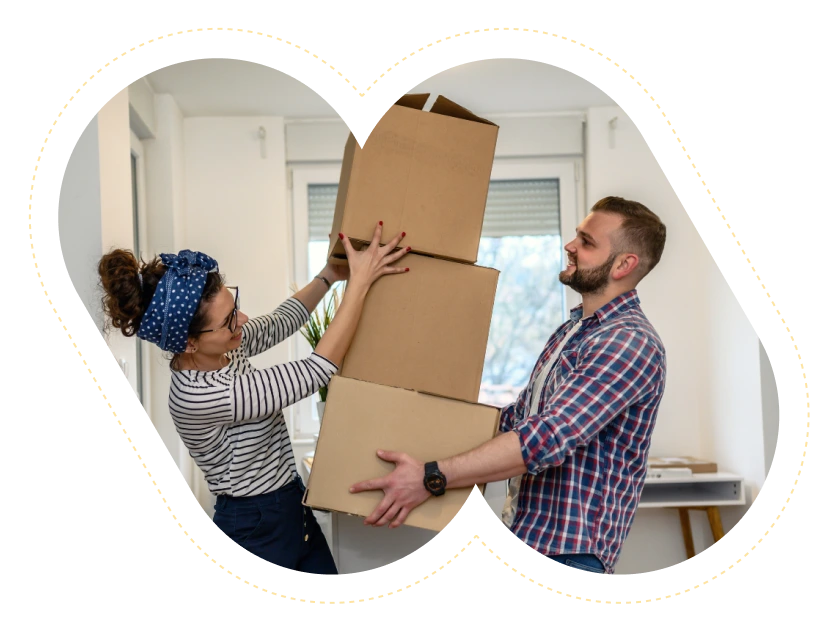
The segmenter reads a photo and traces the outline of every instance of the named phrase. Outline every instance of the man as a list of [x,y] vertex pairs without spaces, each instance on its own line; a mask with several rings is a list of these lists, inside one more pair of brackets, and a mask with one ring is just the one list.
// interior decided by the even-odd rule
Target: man
[[576,231],[576,237],[565,246],[568,263],[559,280],[582,295],[582,304],[571,311],[571,318],[552,335],[537,362],[527,388],[502,413],[499,435],[477,448],[449,459],[423,464],[404,453],[378,451],[378,456],[397,465],[388,476],[352,485],[350,492],[381,489],[385,496],[365,522],[369,525],[399,527],[413,508],[447,489],[514,478],[506,511],[512,531],[535,550],[566,565],[590,571],[612,573],[633,518],[645,477],[649,444],[665,382],[666,365],[664,345],[640,308],[636,287],[661,259],[667,231],[657,216],[640,203],[609,196],[597,202]]

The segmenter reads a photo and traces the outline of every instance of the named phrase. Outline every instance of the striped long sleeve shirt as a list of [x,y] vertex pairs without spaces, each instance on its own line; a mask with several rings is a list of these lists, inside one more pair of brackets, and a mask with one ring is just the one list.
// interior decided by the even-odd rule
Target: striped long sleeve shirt
[[586,553],[595,554],[611,574],[634,517],[645,476],[650,441],[665,384],[666,360],[662,341],[641,310],[635,289],[618,297],[582,321],[577,331],[571,335],[548,372],[542,392],[534,395],[538,402],[536,415],[528,415],[534,380],[565,336],[581,320],[581,305],[571,311],[571,319],[556,330],[536,363],[532,379],[517,401],[502,410],[501,431],[514,431],[520,439],[522,456],[528,471],[521,480],[516,513],[511,528],[518,537],[543,555]]
[[283,303],[271,313],[249,320],[242,327],[242,344],[227,355],[232,359],[226,367],[215,371],[188,370],[172,372],[169,406],[176,430],[208,482],[210,492],[216,495],[251,496],[273,491],[290,482],[296,474],[294,459],[282,409],[311,395],[327,384],[338,368],[324,357],[314,354],[305,359],[258,370],[251,365],[248,358],[263,352],[298,331],[310,316],[302,302],[292,298]]

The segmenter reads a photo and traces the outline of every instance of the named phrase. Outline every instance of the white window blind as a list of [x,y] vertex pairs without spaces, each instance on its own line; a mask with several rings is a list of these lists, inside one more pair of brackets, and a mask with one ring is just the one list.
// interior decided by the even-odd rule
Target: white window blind
[[[514,180],[499,180],[490,182],[482,233],[482,237],[524,236],[529,235],[558,235],[560,218],[559,179]],[[326,241],[331,230],[338,188],[338,184],[309,184],[308,188],[309,208],[309,241]]]

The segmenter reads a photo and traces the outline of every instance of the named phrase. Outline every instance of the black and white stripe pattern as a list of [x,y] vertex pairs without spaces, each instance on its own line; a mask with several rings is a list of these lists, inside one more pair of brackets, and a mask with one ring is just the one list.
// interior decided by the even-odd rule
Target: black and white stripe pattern
[[208,372],[191,370],[173,372],[169,400],[169,408],[179,435],[205,476],[211,492],[216,495],[251,496],[272,491],[290,482],[296,473],[293,455],[282,409],[311,395],[327,384],[338,368],[330,361],[316,354],[305,359],[258,370],[251,365],[247,358],[265,351],[298,331],[309,317],[309,313],[298,299],[289,299],[269,314],[250,320],[243,325],[242,345],[230,354],[231,363],[221,370]]

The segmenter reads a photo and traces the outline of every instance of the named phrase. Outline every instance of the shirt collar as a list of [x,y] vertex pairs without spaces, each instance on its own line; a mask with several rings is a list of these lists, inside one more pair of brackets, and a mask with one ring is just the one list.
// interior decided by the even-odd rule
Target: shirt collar
[[[618,296],[594,312],[591,316],[596,318],[600,323],[631,307],[637,307],[640,303],[637,291],[635,288]],[[579,304],[571,310],[570,314],[571,320],[577,321],[581,318],[583,307]]]

